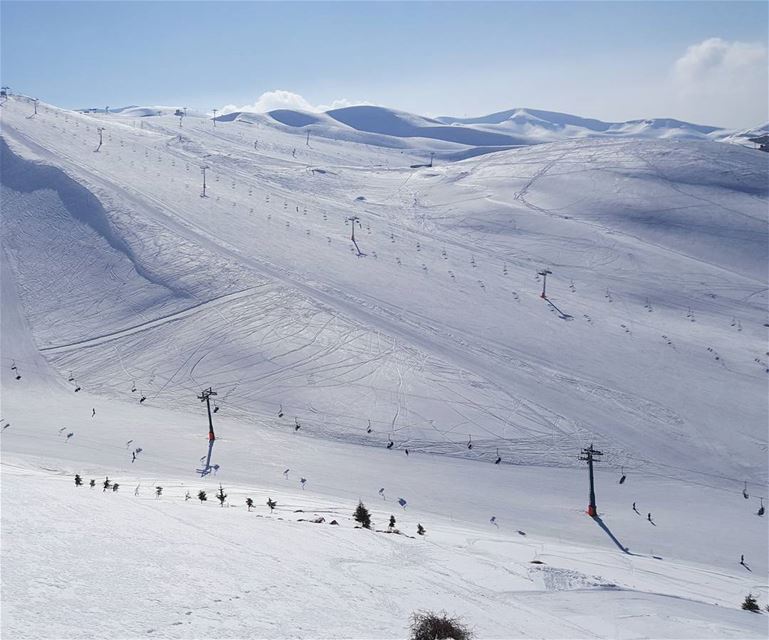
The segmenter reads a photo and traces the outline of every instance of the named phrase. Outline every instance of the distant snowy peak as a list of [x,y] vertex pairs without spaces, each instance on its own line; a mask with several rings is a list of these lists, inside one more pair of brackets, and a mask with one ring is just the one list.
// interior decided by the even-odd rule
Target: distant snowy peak
[[438,120],[447,124],[480,125],[502,125],[508,123],[514,123],[519,125],[528,124],[556,130],[564,129],[568,126],[574,126],[597,131],[605,131],[611,124],[599,120],[583,118],[568,114],[539,110],[520,108],[516,108],[479,117],[471,118],[439,117]]
[[684,137],[706,139],[716,132],[721,131],[718,127],[695,124],[669,118],[640,119],[621,122],[608,122],[561,113],[532,109],[518,108],[475,118],[440,117],[438,120],[447,124],[467,126],[488,131],[503,131],[544,141],[552,141],[566,138],[600,136],[626,136],[659,138]]

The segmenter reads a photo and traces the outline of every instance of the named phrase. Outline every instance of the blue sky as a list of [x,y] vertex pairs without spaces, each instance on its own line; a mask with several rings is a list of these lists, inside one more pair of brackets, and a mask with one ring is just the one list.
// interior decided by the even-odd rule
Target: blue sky
[[[303,106],[365,101],[429,115],[480,115],[521,105],[613,120],[666,116],[725,126],[751,126],[767,120],[767,3],[763,2],[565,2],[377,2],[4,2],[0,3],[2,38],[0,69],[3,85],[64,107],[145,104],[181,105],[208,109],[225,105],[272,105],[270,100]],[[278,89],[299,95],[270,94],[259,103],[260,95]]]

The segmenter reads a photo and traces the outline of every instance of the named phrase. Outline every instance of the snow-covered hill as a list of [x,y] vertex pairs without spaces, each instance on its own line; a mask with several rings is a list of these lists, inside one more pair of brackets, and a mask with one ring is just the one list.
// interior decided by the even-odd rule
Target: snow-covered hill
[[598,136],[610,137],[679,138],[706,139],[723,130],[717,127],[699,125],[668,118],[643,119],[620,122],[607,122],[554,112],[531,109],[518,108],[474,118],[439,117],[438,120],[447,124],[468,126],[481,130],[506,132],[528,138],[533,142],[553,141],[568,138],[578,138]]
[[[440,156],[448,160],[463,159],[456,154],[445,153],[452,147],[434,147],[435,141],[475,148],[481,153],[515,147],[576,139],[595,138],[615,139],[620,138],[709,140],[746,144],[745,133],[709,126],[690,123],[668,118],[641,119],[622,122],[608,122],[555,112],[518,108],[473,118],[441,117],[434,119],[378,106],[361,105],[332,110],[324,113],[310,113],[286,109],[269,112],[267,116],[286,126],[333,138],[362,141],[383,146],[401,146],[400,139],[419,138],[422,148],[442,152]],[[252,117],[259,115],[236,112],[220,118],[231,119],[241,116]]]
[[[36,501],[55,494],[54,529],[73,541],[86,530],[71,519],[86,519],[97,537],[108,536],[119,519],[149,524],[121,532],[99,560],[140,566],[147,545],[161,545],[125,589],[151,590],[156,569],[177,556],[170,542],[187,537],[195,544],[195,570],[220,574],[222,602],[202,619],[183,618],[195,588],[175,592],[174,608],[153,608],[151,625],[124,627],[132,638],[153,630],[171,636],[387,636],[402,634],[409,610],[423,606],[452,609],[472,620],[484,636],[615,637],[619,618],[662,611],[659,624],[638,623],[637,635],[651,637],[712,636],[762,636],[766,619],[735,610],[750,589],[766,602],[766,519],[755,516],[767,487],[767,154],[689,137],[595,136],[503,150],[449,163],[495,132],[361,107],[320,114],[230,114],[217,118],[75,113],[13,97],[2,106],[2,295],[3,487],[4,567],[3,626],[10,633],[32,625],[38,638],[87,626],[118,635],[122,619],[97,598],[65,622],[51,569],[68,572],[79,554],[58,555],[49,523],[30,512],[19,494],[26,487]],[[349,515],[358,499],[387,503],[374,519],[382,523],[400,495],[408,499],[405,524],[429,526],[429,542],[352,530]],[[271,602],[263,620],[244,621],[255,602],[231,571],[254,538],[281,538],[258,552],[271,569],[247,590]],[[164,484],[168,501],[69,487],[75,472],[117,478],[125,486]],[[206,449],[206,417],[196,394],[209,386],[216,390],[216,478],[194,474]],[[605,453],[598,475],[600,521],[584,515],[587,473],[577,456],[591,442]],[[185,487],[214,489],[220,480],[231,490],[231,511],[183,502]],[[253,520],[241,503],[247,494],[278,497],[283,519]],[[339,619],[338,612],[357,594],[361,612],[379,610],[369,629]],[[341,533],[314,525],[295,522],[294,509],[337,516]],[[274,625],[290,595],[309,599],[308,613]],[[320,602],[330,603],[323,629],[311,625]],[[37,584],[42,586],[31,616],[20,608]],[[32,573],[26,568],[40,548],[50,564]],[[193,570],[167,569],[174,583],[188,583]],[[478,140],[448,139],[444,130],[478,133]],[[231,551],[206,559],[207,539]],[[88,563],[76,574],[83,585],[99,567]],[[129,439],[145,449],[131,463]],[[218,614],[236,618],[238,626],[219,625]],[[291,578],[275,581],[279,559]],[[598,612],[577,622],[579,607]],[[543,299],[542,268],[550,269]],[[745,553],[750,572],[736,562]]]

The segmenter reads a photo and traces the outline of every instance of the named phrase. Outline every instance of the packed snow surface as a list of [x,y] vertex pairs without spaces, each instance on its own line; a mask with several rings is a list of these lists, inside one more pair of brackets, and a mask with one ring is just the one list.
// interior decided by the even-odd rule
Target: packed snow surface
[[[10,637],[406,637],[410,612],[441,608],[463,617],[483,637],[767,637],[767,617],[738,609],[748,591],[767,604],[767,517],[757,515],[767,495],[767,154],[701,137],[583,136],[471,157],[490,141],[444,138],[441,129],[467,130],[450,123],[358,107],[301,118],[295,112],[233,113],[216,120],[133,107],[114,114],[78,114],[14,97],[2,105],[2,630]],[[599,518],[587,517],[587,468],[577,457],[591,443],[604,454],[596,466]],[[360,498],[371,508],[375,531],[356,529],[350,516]],[[209,447],[206,409],[196,396],[211,386],[217,440]],[[228,496],[223,509],[214,498],[220,482]],[[384,533],[392,513],[402,534]],[[105,475],[120,491],[101,491]]]

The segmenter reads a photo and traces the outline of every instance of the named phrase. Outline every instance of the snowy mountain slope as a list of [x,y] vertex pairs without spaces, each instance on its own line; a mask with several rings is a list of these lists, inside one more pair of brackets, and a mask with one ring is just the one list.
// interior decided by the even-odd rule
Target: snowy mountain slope
[[[61,162],[82,181],[119,206],[115,218],[126,215],[146,272],[164,271],[166,280],[190,284],[161,310],[148,309],[138,318],[171,317],[174,321],[127,334],[136,319],[104,323],[95,331],[76,308],[63,307],[54,325],[66,328],[58,344],[43,340],[61,371],[75,370],[90,387],[121,395],[135,378],[163,402],[186,404],[190,388],[211,382],[233,391],[228,400],[242,412],[273,417],[279,404],[322,434],[431,450],[491,459],[498,455],[564,465],[585,438],[602,437],[621,462],[628,458],[697,467],[713,442],[728,441],[738,455],[716,462],[725,476],[766,478],[765,460],[754,444],[765,437],[766,409],[759,400],[766,382],[762,350],[765,252],[763,156],[729,147],[709,146],[687,156],[688,170],[663,158],[690,153],[672,143],[566,143],[565,147],[544,146],[430,170],[382,169],[331,164],[334,154],[349,163],[348,147],[319,139],[295,161],[284,133],[260,129],[266,150],[249,150],[242,130],[215,131],[209,121],[190,122],[179,143],[177,129],[141,130],[97,155],[86,141],[80,150],[59,146],[57,129],[7,112],[6,138],[18,147],[46,144],[49,162]],[[232,299],[177,318],[174,313],[205,301],[266,284],[270,292]],[[536,270],[551,265],[551,302],[575,320],[564,320],[540,298]],[[663,234],[653,222],[663,203],[672,229],[703,219],[699,233]],[[663,364],[678,379],[697,381],[685,390],[648,380],[648,372]],[[355,258],[344,219],[353,212],[366,221],[357,233],[366,258]],[[95,275],[84,282],[96,300],[109,299],[113,287]],[[20,272],[24,301],[39,317],[31,273]],[[209,162],[210,198],[198,197],[199,161]],[[710,150],[739,177],[727,178],[699,155]],[[66,346],[88,338],[114,335],[84,352]],[[152,344],[179,343],[177,355],[156,352]],[[722,424],[740,414],[737,434],[723,432]],[[135,366],[126,373],[114,357],[116,348]],[[618,406],[624,413],[623,426],[607,432]],[[200,332],[201,323],[213,329],[225,317],[228,331]],[[730,241],[715,223],[721,215],[734,236]],[[464,445],[470,435],[485,442],[469,452]],[[40,338],[52,332],[44,321],[35,331]],[[11,235],[7,246],[30,246]],[[363,430],[369,419],[375,427],[371,435]],[[357,388],[352,403],[347,388]]]
[[[242,114],[230,121],[150,116],[136,123],[120,116],[75,114],[41,104],[36,118],[22,99],[3,105],[3,286],[2,347],[3,417],[13,423],[3,434],[3,465],[98,474],[119,474],[126,487],[140,480],[237,486],[233,494],[283,492],[296,507],[347,514],[359,496],[372,503],[381,485],[409,498],[408,512],[436,523],[440,554],[453,577],[426,606],[449,601],[474,620],[500,620],[482,629],[489,637],[581,635],[570,621],[587,598],[616,602],[600,585],[620,581],[619,606],[671,610],[656,593],[682,597],[700,635],[761,635],[764,627],[708,606],[734,607],[747,591],[766,583],[766,526],[755,497],[766,495],[766,179],[765,155],[747,149],[689,141],[582,140],[507,151],[431,168],[411,169],[429,150],[416,138],[400,149],[317,136]],[[478,560],[462,556],[492,515],[499,516],[501,542],[483,546],[493,565],[526,577],[537,593],[579,586],[589,590],[518,606],[519,582],[506,584],[497,571],[477,576],[476,585],[493,591],[479,608],[464,608],[475,596],[458,585]],[[584,516],[585,470],[575,457],[591,441],[606,453],[599,479],[599,504],[612,535],[640,556],[626,556],[598,524]],[[218,392],[217,478],[195,479],[193,469],[206,449],[205,416],[195,395],[211,384]],[[433,584],[445,584],[436,578],[407,578],[415,586],[377,621],[376,637],[387,636]],[[296,558],[291,570],[316,575],[333,560],[333,540],[319,542],[317,559]],[[529,576],[530,545],[544,545],[560,558],[548,575]],[[262,635],[311,637],[316,628],[268,627],[264,620],[250,627]],[[131,495],[98,527],[105,536],[112,517],[135,518]],[[659,627],[645,627],[646,636],[673,637],[681,627],[668,617]],[[130,438],[146,448],[139,467],[132,466],[125,444]],[[183,516],[178,534],[200,540],[197,519]],[[342,566],[378,551],[371,547],[343,551]],[[298,593],[326,599],[315,579],[297,586]],[[660,520],[655,528],[629,508],[634,500]],[[565,613],[541,627],[533,626],[550,605]],[[49,474],[29,481],[40,495],[57,478]],[[364,256],[356,256],[346,217],[361,219],[354,236]],[[178,516],[164,508],[152,517],[165,529]],[[223,629],[210,621],[195,622],[195,636]],[[548,300],[540,299],[542,267],[549,267]],[[250,523],[231,527],[236,540],[250,536]],[[200,198],[201,165],[207,166],[207,198]],[[605,636],[613,636],[612,616],[601,616]],[[741,552],[750,560],[751,574],[734,562]],[[567,531],[569,552],[551,547]],[[84,497],[72,511],[85,518],[89,504]],[[416,553],[422,575],[433,556]],[[338,590],[350,574],[340,574],[327,591]],[[284,468],[292,468],[290,490],[281,482]],[[360,583],[390,589],[393,579]],[[303,494],[294,472],[311,479]],[[70,441],[57,433],[61,424],[75,434]],[[17,381],[9,368],[14,361],[23,374]],[[282,545],[266,554],[273,559],[286,552]],[[696,545],[685,532],[705,532]],[[622,465],[629,483],[615,484]]]

